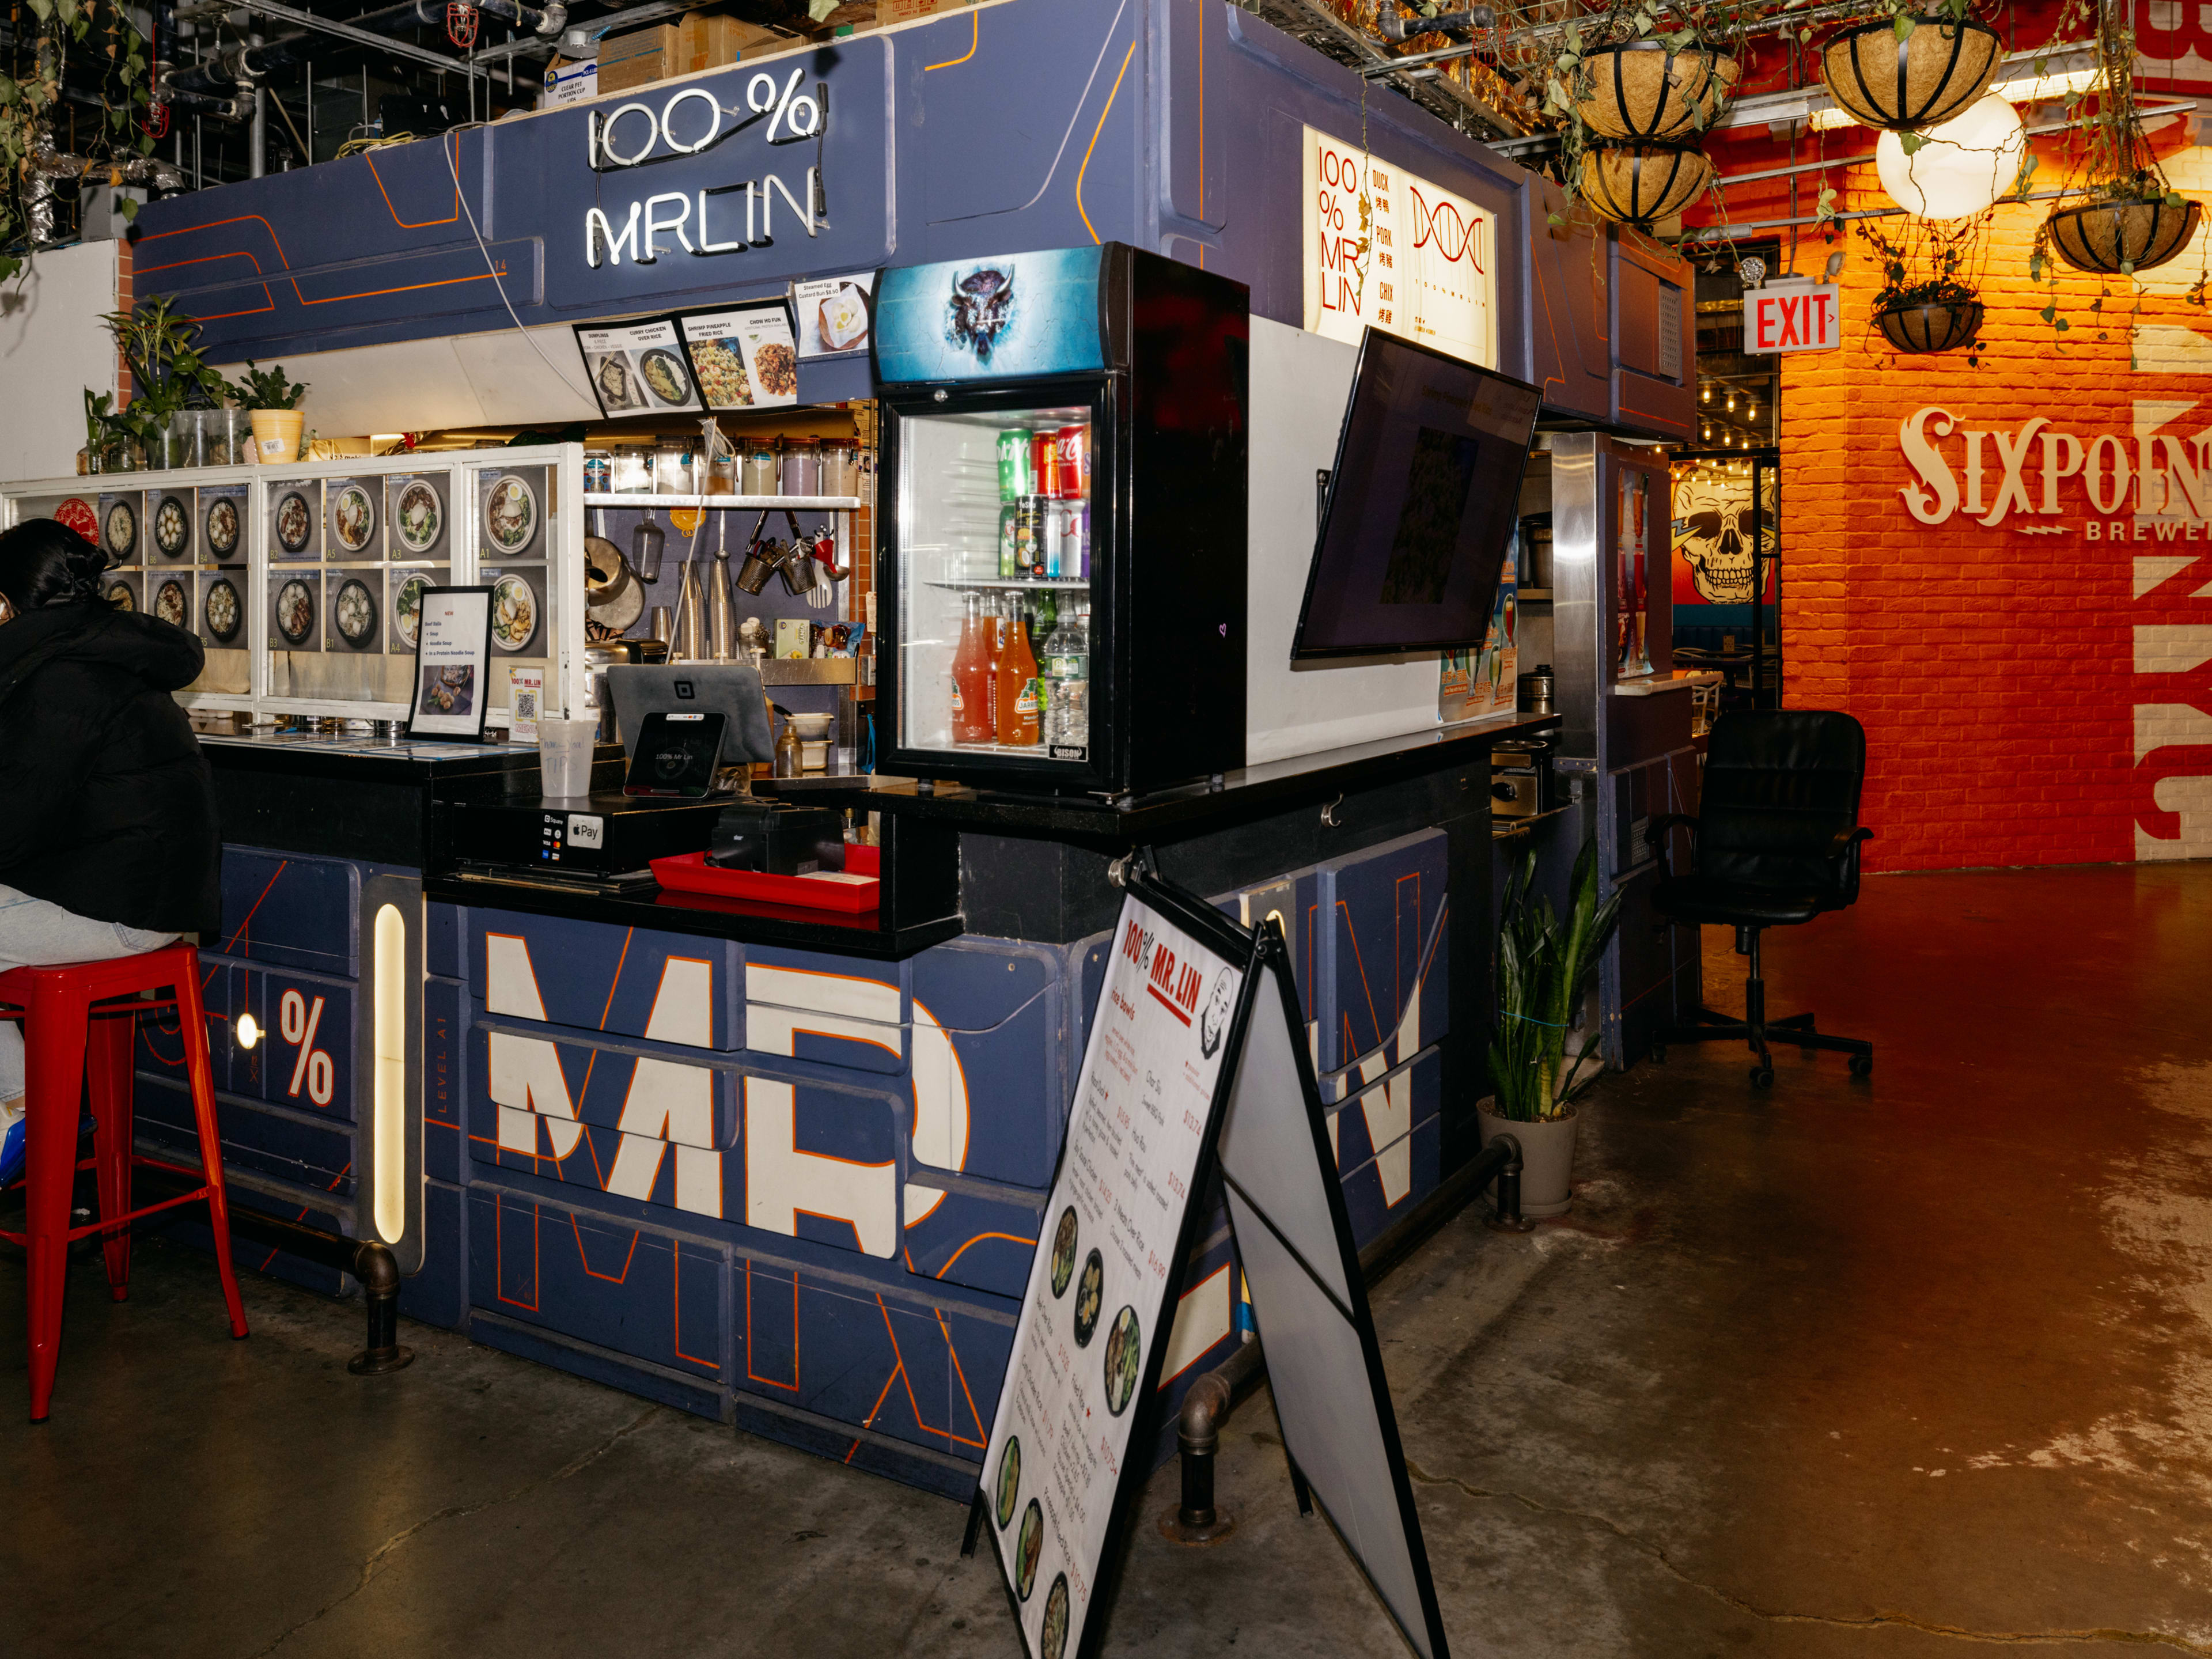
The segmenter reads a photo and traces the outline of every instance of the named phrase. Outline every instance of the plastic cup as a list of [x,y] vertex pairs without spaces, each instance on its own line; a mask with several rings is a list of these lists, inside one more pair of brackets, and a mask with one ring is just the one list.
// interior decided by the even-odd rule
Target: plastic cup
[[590,793],[592,768],[598,731],[597,720],[542,718],[539,722],[540,757],[543,795],[550,799],[580,799]]

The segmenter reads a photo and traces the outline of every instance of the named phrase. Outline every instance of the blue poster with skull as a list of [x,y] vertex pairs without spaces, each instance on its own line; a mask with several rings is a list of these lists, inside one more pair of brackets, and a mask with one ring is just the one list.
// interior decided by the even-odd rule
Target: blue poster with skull
[[883,274],[878,300],[875,340],[876,380],[884,384],[1019,379],[1105,368],[1100,283],[1105,249],[1095,246],[983,257],[889,270]]

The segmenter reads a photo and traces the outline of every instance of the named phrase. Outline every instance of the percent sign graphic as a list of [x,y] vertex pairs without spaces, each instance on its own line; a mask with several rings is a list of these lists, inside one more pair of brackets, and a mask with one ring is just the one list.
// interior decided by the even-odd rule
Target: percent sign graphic
[[805,71],[803,68],[795,69],[780,92],[774,76],[765,71],[756,75],[748,83],[746,96],[748,107],[756,113],[774,112],[766,137],[768,143],[776,142],[780,127],[792,138],[811,137],[819,130],[821,118],[820,106],[811,96],[794,96]]
[[298,1097],[304,1082],[309,1098],[318,1106],[329,1106],[334,1095],[334,1065],[328,1052],[314,1048],[314,1040],[326,1000],[317,994],[311,1007],[301,990],[287,989],[279,1002],[279,1029],[284,1041],[298,1048],[295,1064],[287,1091],[288,1097]]

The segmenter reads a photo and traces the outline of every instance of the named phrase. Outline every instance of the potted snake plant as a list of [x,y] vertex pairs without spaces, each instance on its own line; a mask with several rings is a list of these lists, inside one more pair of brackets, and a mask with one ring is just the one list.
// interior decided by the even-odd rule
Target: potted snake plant
[[1593,1030],[1569,1061],[1565,1047],[1588,982],[1619,918],[1620,895],[1599,902],[1595,841],[1585,841],[1572,872],[1567,915],[1558,916],[1548,898],[1533,891],[1538,860],[1532,848],[1509,879],[1504,896],[1496,956],[1497,1028],[1488,1053],[1494,1096],[1478,1109],[1484,1145],[1500,1133],[1512,1133],[1522,1151],[1522,1213],[1533,1219],[1558,1215],[1568,1210],[1576,1126],[1575,1103],[1595,1079],[1599,1068],[1583,1073],[1601,1038]]

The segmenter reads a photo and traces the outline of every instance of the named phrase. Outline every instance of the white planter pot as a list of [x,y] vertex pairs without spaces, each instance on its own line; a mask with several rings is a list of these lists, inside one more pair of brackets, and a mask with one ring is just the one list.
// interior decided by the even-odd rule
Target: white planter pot
[[1524,1218],[1543,1218],[1565,1213],[1571,1205],[1571,1182],[1577,1121],[1573,1114],[1549,1121],[1525,1122],[1496,1116],[1486,1103],[1477,1106],[1483,1146],[1501,1133],[1511,1134],[1522,1150],[1522,1213]]

